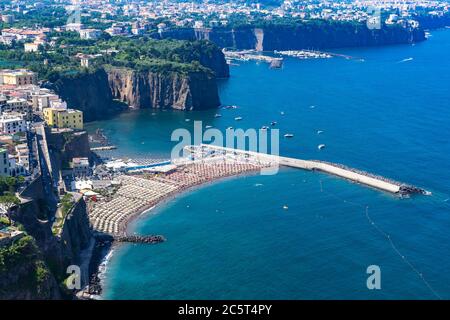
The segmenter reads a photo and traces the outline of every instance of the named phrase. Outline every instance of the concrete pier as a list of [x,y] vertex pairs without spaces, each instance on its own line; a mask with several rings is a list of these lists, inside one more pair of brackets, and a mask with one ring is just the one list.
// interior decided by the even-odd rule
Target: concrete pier
[[339,164],[331,163],[315,160],[305,160],[260,153],[211,145],[202,144],[201,146],[189,146],[190,150],[196,150],[208,156],[213,152],[220,152],[239,156],[246,159],[252,159],[258,162],[265,162],[269,165],[277,165],[290,167],[313,171],[319,171],[330,174],[358,183],[381,190],[391,193],[403,195],[414,194],[430,194],[425,190],[417,187],[392,180],[387,178],[344,166]]
[[401,183],[396,183],[380,178],[382,177],[377,178],[361,173],[357,173],[356,170],[346,169],[341,168],[336,165],[314,161],[310,161],[288,158],[280,157],[280,165],[309,170],[315,170],[324,172],[356,182],[362,184],[382,190],[393,193],[400,193]]
[[117,147],[112,145],[113,146],[109,146],[93,147],[89,149],[92,151],[104,151],[117,149]]

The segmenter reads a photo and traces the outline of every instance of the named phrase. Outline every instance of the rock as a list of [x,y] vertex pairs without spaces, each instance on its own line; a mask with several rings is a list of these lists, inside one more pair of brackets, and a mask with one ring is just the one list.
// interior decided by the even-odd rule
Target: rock
[[202,72],[191,72],[187,74],[174,72],[160,73],[145,71],[140,72],[124,68],[109,68],[108,73],[109,85],[111,89],[113,97],[135,108],[170,108],[182,110],[190,110],[209,109],[218,107],[220,103],[216,81],[214,77]]

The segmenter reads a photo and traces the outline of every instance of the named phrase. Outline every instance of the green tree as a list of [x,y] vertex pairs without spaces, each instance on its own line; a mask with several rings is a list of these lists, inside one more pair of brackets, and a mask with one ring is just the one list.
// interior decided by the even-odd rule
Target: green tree
[[9,221],[10,226],[12,222],[11,219],[11,209],[15,206],[19,205],[20,204],[20,200],[13,194],[5,194],[1,196],[0,197],[0,205],[2,205],[6,211],[7,216]]

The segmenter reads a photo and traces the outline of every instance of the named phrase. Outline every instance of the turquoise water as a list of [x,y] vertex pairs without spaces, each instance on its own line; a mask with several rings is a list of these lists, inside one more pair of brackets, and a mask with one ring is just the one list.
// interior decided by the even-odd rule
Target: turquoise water
[[[110,299],[346,299],[425,299],[450,298],[450,195],[450,89],[450,30],[434,31],[432,37],[424,43],[380,48],[349,49],[339,51],[365,61],[336,58],[325,60],[303,60],[287,59],[282,70],[269,70],[267,65],[248,62],[231,68],[231,78],[220,82],[221,101],[225,104],[237,104],[240,109],[220,111],[222,118],[213,118],[216,111],[198,112],[155,112],[147,110],[125,113],[114,119],[90,124],[88,129],[103,128],[121,153],[137,156],[167,157],[174,143],[170,141],[171,131],[179,127],[192,128],[194,119],[222,129],[227,127],[258,128],[276,120],[282,133],[295,133],[295,138],[281,140],[280,152],[284,155],[338,162],[423,187],[433,192],[433,196],[402,199],[326,175],[285,168],[274,176],[255,175],[221,181],[182,195],[162,206],[134,224],[135,231],[144,234],[163,234],[169,241],[159,245],[123,245],[114,253],[106,274],[104,297]],[[368,290],[366,269],[370,264],[381,267],[381,290]],[[316,145],[326,143],[326,148],[320,152]],[[236,116],[244,117],[241,122],[233,121]]]

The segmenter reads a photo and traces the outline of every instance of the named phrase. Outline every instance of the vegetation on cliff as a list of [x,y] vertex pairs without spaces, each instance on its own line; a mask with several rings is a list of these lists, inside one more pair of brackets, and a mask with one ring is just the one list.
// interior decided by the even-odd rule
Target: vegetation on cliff
[[51,273],[41,256],[40,252],[33,238],[27,235],[8,246],[0,247],[0,299],[49,299],[54,297],[53,287],[54,283]]
[[[58,38],[52,48],[48,45],[41,46],[39,52],[25,52],[23,46],[18,44],[11,47],[0,46],[0,60],[7,62],[17,67],[26,67],[34,71],[38,72],[40,79],[54,82],[60,78],[74,76],[88,72],[92,73],[97,69],[105,65],[110,65],[118,67],[126,67],[141,71],[164,72],[176,72],[186,74],[190,72],[201,72],[209,74],[214,74],[206,62],[204,66],[202,62],[212,59],[217,55],[221,55],[220,49],[212,43],[207,41],[156,40],[147,37],[133,38],[117,37],[109,39],[106,37],[96,40],[81,40],[76,32],[64,32],[50,35]],[[78,56],[80,54],[100,55],[91,59],[89,68],[82,67]],[[222,63],[226,63],[222,56]]]

